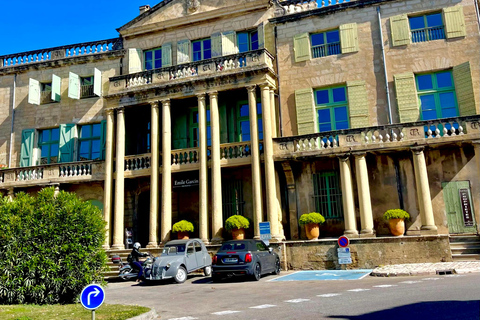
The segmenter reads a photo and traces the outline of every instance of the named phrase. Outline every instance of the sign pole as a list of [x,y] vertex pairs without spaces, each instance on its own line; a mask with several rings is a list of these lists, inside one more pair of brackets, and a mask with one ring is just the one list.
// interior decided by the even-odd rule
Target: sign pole
[[92,320],[95,320],[95,310],[92,310]]

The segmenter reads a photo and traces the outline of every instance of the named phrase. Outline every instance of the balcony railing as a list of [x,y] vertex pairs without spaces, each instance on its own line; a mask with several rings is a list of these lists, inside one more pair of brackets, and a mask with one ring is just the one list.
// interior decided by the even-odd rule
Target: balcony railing
[[40,104],[46,104],[56,102],[56,101],[51,99],[51,91],[42,91],[40,94]]
[[81,85],[81,92],[80,94],[81,98],[86,98],[95,96],[94,93],[94,86],[93,84],[91,85]]
[[151,154],[143,154],[139,155],[127,156],[125,158],[125,171],[134,171],[138,170],[149,169],[150,168],[151,160]]
[[19,53],[0,56],[0,68],[5,67],[12,67],[25,64],[42,62],[59,59],[100,53],[123,49],[123,43],[121,38],[109,39],[96,41],[49,48]]
[[341,53],[340,42],[336,42],[334,43],[330,43],[322,45],[312,47],[312,57],[315,58],[324,57],[330,55],[336,55]]
[[280,13],[280,15],[285,14],[291,14],[299,12],[306,11],[318,8],[326,7],[340,4],[348,2],[353,2],[358,0],[289,0],[287,1],[281,1],[280,4],[284,9],[284,13]]
[[413,30],[411,32],[412,38],[412,42],[416,43],[417,42],[423,42],[435,40],[440,39],[445,39],[445,37],[444,26],[438,26],[436,27],[432,27],[423,29]]

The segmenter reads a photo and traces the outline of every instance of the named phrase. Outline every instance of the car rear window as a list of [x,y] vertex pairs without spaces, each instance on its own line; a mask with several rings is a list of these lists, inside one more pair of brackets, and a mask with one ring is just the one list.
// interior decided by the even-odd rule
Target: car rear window
[[235,243],[226,243],[221,247],[220,251],[231,251],[229,250],[235,251],[246,250],[246,249],[248,246],[249,245],[245,242],[239,242]]

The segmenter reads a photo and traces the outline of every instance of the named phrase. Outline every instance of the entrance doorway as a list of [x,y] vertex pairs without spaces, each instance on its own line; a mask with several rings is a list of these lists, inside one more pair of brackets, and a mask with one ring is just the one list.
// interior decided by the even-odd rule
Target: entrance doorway
[[134,219],[134,233],[133,237],[135,240],[135,242],[140,242],[142,248],[145,248],[149,241],[149,232],[150,202],[150,190],[141,193],[138,198],[138,206],[137,210],[136,219]]
[[470,187],[470,181],[453,181],[451,182],[443,182],[442,185],[443,192],[448,225],[449,233],[453,234],[470,233],[476,233],[477,229],[476,228],[475,216],[473,210]]

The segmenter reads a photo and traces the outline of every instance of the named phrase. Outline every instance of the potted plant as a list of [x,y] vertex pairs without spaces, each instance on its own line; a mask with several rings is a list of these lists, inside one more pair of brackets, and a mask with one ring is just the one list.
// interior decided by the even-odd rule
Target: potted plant
[[401,209],[390,209],[385,212],[383,216],[384,220],[388,220],[389,224],[390,232],[395,236],[402,236],[405,232],[405,220],[409,220],[411,218],[410,217],[409,213]]
[[179,239],[189,239],[189,237],[188,233],[194,231],[194,227],[192,223],[186,220],[182,220],[178,222],[176,222],[173,226],[172,231],[177,233],[178,240]]
[[226,220],[225,225],[225,229],[230,232],[232,232],[232,238],[235,240],[241,240],[245,238],[245,229],[249,228],[250,223],[248,219],[246,217],[239,215],[233,215]]
[[305,226],[306,234],[308,239],[311,240],[317,240],[319,236],[320,232],[319,229],[319,225],[325,222],[325,218],[319,213],[315,212],[311,212],[311,213],[302,214],[300,217],[299,222],[300,224]]

